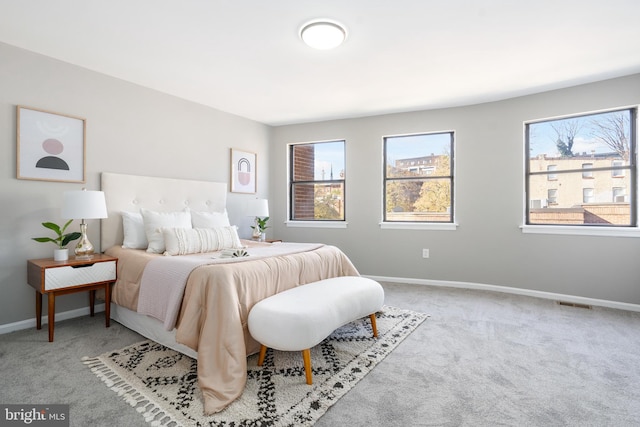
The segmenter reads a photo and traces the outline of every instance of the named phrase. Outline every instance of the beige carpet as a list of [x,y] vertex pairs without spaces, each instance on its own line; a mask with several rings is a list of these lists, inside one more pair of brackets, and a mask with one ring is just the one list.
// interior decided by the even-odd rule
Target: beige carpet
[[429,316],[423,314],[387,306],[377,315],[378,339],[373,338],[368,318],[353,322],[340,328],[311,351],[314,385],[306,385],[301,352],[269,351],[263,367],[256,366],[257,355],[248,357],[248,381],[243,395],[222,412],[211,416],[204,416],[200,392],[197,386],[197,365],[195,360],[150,341],[145,341],[93,358],[85,358],[84,363],[110,388],[138,410],[143,418],[153,426],[198,425],[220,426],[225,425],[251,425],[296,426],[313,425],[327,410],[383,359],[420,324]]

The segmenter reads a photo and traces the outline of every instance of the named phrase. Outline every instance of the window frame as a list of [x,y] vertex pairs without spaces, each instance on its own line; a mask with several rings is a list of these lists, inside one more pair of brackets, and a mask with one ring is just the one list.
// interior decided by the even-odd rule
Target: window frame
[[[455,130],[445,130],[443,131],[435,131],[401,134],[387,135],[382,137],[382,207],[380,227],[384,229],[426,229],[449,230],[454,230],[458,227],[455,221],[455,192],[456,188],[455,183]],[[409,180],[416,181],[441,180],[449,178],[451,198],[449,217],[449,221],[392,221],[387,219],[387,182]],[[389,178],[387,175],[387,141],[393,138],[398,138],[414,136],[442,135],[448,133],[450,140],[449,144],[450,156],[449,175],[439,175],[425,174],[425,176],[415,177],[405,177]]]
[[594,178],[593,173],[593,163],[582,163],[582,179],[592,179]]
[[[542,234],[586,235],[599,236],[634,237],[640,237],[640,226],[638,215],[640,208],[640,184],[638,180],[640,173],[638,169],[639,165],[638,156],[639,149],[638,132],[638,105],[632,105],[614,108],[559,116],[526,121],[523,123],[524,145],[524,166],[523,223],[520,227],[523,233]],[[629,116],[629,164],[620,166],[612,162],[610,167],[589,168],[590,173],[610,170],[612,174],[617,171],[622,171],[622,176],[630,175],[629,184],[629,190],[626,195],[630,200],[630,225],[598,224],[531,224],[529,207],[530,197],[529,181],[531,176],[540,175],[549,175],[549,171],[538,171],[534,172],[530,171],[531,159],[529,154],[530,138],[529,126],[534,124],[552,121],[590,116],[615,112],[627,112]],[[584,172],[582,168],[576,169],[556,171],[551,172],[554,174]]]
[[612,169],[611,173],[613,178],[625,178],[626,176],[623,161],[619,160],[612,160],[612,167],[616,168],[617,169]]
[[586,187],[582,188],[582,197],[583,201],[582,202],[583,204],[594,203],[595,197],[595,189],[592,187]]
[[624,200],[625,198],[626,200],[626,188],[624,187],[612,187],[612,203],[621,203],[616,201],[616,198],[622,196]]
[[[287,181],[288,189],[287,193],[288,201],[287,217],[286,226],[291,227],[342,228],[346,228],[347,222],[346,196],[347,190],[346,183],[347,143],[346,139],[342,138],[333,139],[305,142],[287,143],[288,171]],[[305,145],[309,146],[318,144],[331,143],[342,142],[343,146],[344,166],[344,176],[339,179],[317,180],[295,180],[295,168],[294,170],[295,160],[294,151],[295,147]],[[313,185],[320,184],[325,184],[329,185],[342,184],[342,205],[343,219],[308,219],[310,218],[298,219],[294,218],[295,201],[294,194],[294,186],[309,184]]]

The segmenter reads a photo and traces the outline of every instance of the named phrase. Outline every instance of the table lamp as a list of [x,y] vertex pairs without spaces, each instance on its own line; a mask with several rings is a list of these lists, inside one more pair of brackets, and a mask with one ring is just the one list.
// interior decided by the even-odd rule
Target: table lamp
[[100,191],[88,191],[84,189],[80,191],[68,191],[64,192],[62,213],[62,218],[67,219],[81,219],[80,229],[81,233],[80,239],[75,249],[76,259],[92,259],[94,252],[94,248],[87,236],[87,225],[84,219],[94,219],[107,218],[107,212],[104,192]]

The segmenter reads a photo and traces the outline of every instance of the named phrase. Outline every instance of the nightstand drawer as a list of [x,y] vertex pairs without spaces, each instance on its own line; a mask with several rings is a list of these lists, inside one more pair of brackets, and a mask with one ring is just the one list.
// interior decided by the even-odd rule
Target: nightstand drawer
[[65,266],[49,268],[45,269],[44,290],[46,291],[76,286],[116,280],[116,261],[107,261],[105,262],[97,262],[92,264],[73,266]]

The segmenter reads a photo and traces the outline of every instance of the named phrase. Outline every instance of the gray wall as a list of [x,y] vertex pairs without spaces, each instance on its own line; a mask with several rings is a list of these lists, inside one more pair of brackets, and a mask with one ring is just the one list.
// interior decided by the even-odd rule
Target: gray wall
[[[63,191],[80,189],[84,186],[91,190],[98,190],[100,173],[104,171],[121,173],[228,182],[229,173],[229,149],[233,147],[258,153],[258,197],[268,197],[269,127],[253,121],[189,102],[81,68],[0,43],[0,162],[0,290],[0,326],[35,318],[34,290],[26,284],[26,259],[52,257],[54,245],[34,242],[31,237],[50,235],[39,223],[46,221],[62,222],[60,212]],[[86,184],[16,180],[16,104],[85,118],[87,123]],[[230,193],[228,207],[232,222],[241,226],[241,235],[248,236],[250,219],[244,215],[243,206],[250,195]],[[87,292],[56,298],[57,313],[88,306]],[[88,221],[90,241],[99,248],[99,222]],[[71,228],[79,229],[77,220]]]
[[[496,285],[636,304],[640,304],[640,238],[523,234],[519,227],[522,223],[524,198],[523,121],[631,105],[640,104],[640,74],[627,77],[502,101],[473,106],[277,127],[274,131],[270,171],[273,236],[287,240],[320,241],[337,245],[347,253],[361,273],[367,275]],[[382,205],[382,136],[398,134],[454,130],[456,137],[456,218],[460,227],[455,231],[388,230],[380,228]],[[289,228],[285,226],[287,180],[286,147],[288,143],[325,140],[346,138],[346,195],[347,229]],[[421,258],[421,248],[430,248],[430,259]]]
[[[228,182],[230,147],[238,148],[258,153],[258,197],[268,197],[273,220],[267,236],[293,241],[316,241],[338,245],[349,255],[362,274],[382,276],[498,285],[639,304],[640,239],[582,236],[525,235],[521,233],[523,194],[523,120],[640,104],[640,75],[504,101],[467,107],[287,126],[273,128],[0,43],[0,145],[3,150],[0,172],[0,290],[0,326],[34,319],[34,294],[26,282],[26,259],[52,256],[53,245],[34,242],[30,238],[48,233],[39,223],[49,220],[60,221],[62,191],[82,188],[99,189],[99,175],[102,171]],[[382,135],[442,130],[456,130],[457,231],[381,230]],[[286,143],[346,138],[347,142],[347,229],[286,228]],[[87,184],[16,180],[16,104],[87,118]],[[229,193],[229,210],[232,221],[240,226],[241,236],[249,236],[249,219],[243,215],[243,204],[252,196]],[[87,307],[86,293],[58,297],[57,313]],[[99,247],[98,221],[89,221],[90,240]],[[421,248],[431,249],[430,259],[421,259]]]

